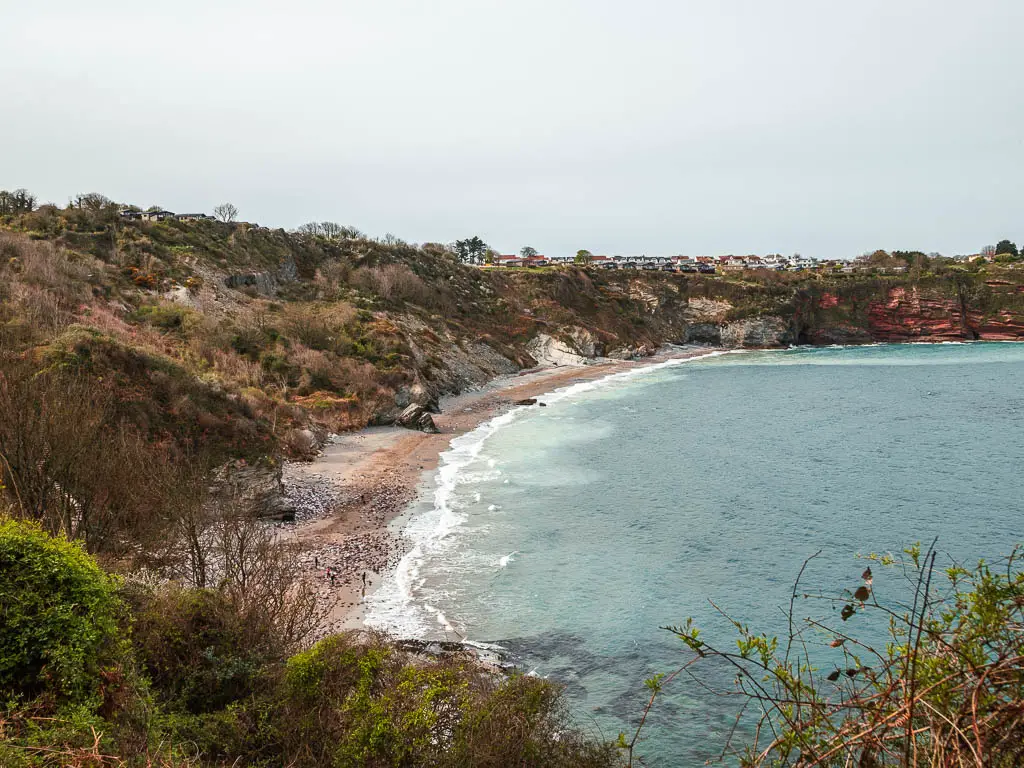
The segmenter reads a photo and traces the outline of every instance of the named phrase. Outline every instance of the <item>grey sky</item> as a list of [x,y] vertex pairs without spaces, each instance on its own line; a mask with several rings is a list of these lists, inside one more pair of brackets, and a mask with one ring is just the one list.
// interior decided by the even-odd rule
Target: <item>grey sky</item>
[[417,241],[448,241],[476,233],[504,253],[528,244],[552,255],[588,248],[596,253],[800,253],[824,257],[851,256],[875,247],[971,252],[1002,237],[1024,241],[1024,2],[1020,0],[619,0],[345,0],[120,2],[116,1],[25,3],[0,0],[0,47],[5,62],[0,109],[0,187],[26,186],[44,199],[62,203],[75,192],[99,191],[121,201],[201,212],[230,199],[248,220],[284,228],[323,218]]

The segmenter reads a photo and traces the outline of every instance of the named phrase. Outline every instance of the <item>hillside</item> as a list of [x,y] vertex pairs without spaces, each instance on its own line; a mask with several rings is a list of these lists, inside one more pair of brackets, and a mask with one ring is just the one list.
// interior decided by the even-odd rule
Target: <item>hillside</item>
[[208,220],[123,221],[115,205],[98,201],[0,216],[0,572],[5,575],[0,605],[16,620],[0,625],[0,669],[11,695],[0,713],[8,737],[0,745],[0,762],[26,766],[429,765],[501,765],[512,754],[521,766],[620,765],[622,753],[577,733],[556,686],[543,680],[503,675],[462,654],[431,654],[377,637],[334,635],[320,640],[326,614],[297,550],[262,520],[280,497],[281,457],[313,454],[327,432],[393,422],[411,402],[436,410],[441,397],[526,368],[599,358],[644,358],[666,343],[748,347],[888,341],[1024,338],[1024,274],[1008,266],[920,262],[902,275],[747,272],[720,276],[585,268],[486,269],[464,264],[446,247],[367,239],[347,230],[331,237]]
[[39,366],[59,366],[114,381],[120,401],[145,428],[184,445],[206,444],[227,455],[260,454],[290,440],[301,450],[291,428],[319,425],[334,431],[390,422],[413,400],[432,405],[439,396],[476,386],[498,375],[574,356],[644,357],[666,342],[750,347],[908,340],[1011,339],[1024,337],[1024,273],[990,264],[982,271],[937,263],[899,276],[753,272],[716,276],[575,268],[485,269],[464,265],[443,245],[323,237],[213,221],[123,222],[107,213],[68,208],[1,217],[0,242],[0,342],[7,353],[30,354]]
[[[920,260],[902,274],[749,271],[712,275],[559,266],[533,269],[485,268],[465,264],[445,245],[369,239],[346,227],[298,233],[214,220],[126,220],[106,198],[87,196],[64,210],[51,206],[0,216],[0,355],[2,363],[0,450],[35,478],[40,509],[48,509],[54,445],[75,446],[92,460],[86,472],[81,461],[63,465],[66,513],[72,516],[82,494],[97,494],[97,507],[131,525],[110,524],[123,538],[108,536],[106,524],[54,521],[51,531],[80,528],[113,553],[150,552],[145,536],[160,536],[161,526],[139,530],[170,489],[192,488],[194,499],[214,469],[232,500],[266,516],[288,515],[281,502],[280,457],[305,458],[315,453],[329,433],[394,422],[411,403],[436,412],[441,396],[478,387],[503,373],[598,358],[641,359],[667,344],[763,347],[884,341],[1024,338],[1024,272],[1009,265],[964,265],[946,260]],[[154,482],[111,501],[109,487],[131,488],[115,478],[144,471]],[[110,447],[96,456],[91,446],[101,443]]]

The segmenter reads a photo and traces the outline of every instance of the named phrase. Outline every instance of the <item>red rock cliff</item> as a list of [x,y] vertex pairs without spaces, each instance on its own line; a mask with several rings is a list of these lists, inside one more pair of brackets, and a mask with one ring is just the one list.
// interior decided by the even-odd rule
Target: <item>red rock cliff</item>
[[992,313],[984,312],[969,301],[927,294],[913,287],[896,287],[889,289],[885,300],[870,303],[868,313],[868,332],[874,340],[892,342],[922,340],[935,341],[949,341],[979,339],[996,340],[1024,340],[1024,314],[1005,309]]

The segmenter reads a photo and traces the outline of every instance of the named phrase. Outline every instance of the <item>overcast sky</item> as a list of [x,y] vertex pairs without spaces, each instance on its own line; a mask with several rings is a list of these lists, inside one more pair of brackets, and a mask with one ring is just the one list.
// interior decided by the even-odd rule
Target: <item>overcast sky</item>
[[0,105],[0,188],[27,187],[44,200],[64,203],[74,193],[98,191],[120,201],[190,213],[232,200],[246,220],[289,228],[310,220],[331,220],[417,242],[451,240],[476,234],[504,253],[529,244],[553,256],[586,248],[596,253],[703,254],[784,252],[825,257],[852,256],[880,246],[964,254],[1003,237],[1024,241],[1024,0],[404,0],[244,0],[177,0],[167,3],[1,0],[0,47],[4,59]]

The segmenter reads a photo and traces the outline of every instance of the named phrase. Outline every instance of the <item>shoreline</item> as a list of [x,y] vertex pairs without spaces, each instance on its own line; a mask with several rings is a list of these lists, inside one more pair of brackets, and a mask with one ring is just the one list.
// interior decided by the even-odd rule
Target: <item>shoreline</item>
[[[673,360],[686,360],[726,350],[716,347],[674,347],[639,361],[600,360],[588,365],[534,369],[494,379],[480,389],[444,398],[434,421],[440,432],[432,435],[395,426],[371,427],[334,437],[313,462],[288,464],[285,484],[316,489],[333,502],[327,514],[292,526],[282,532],[285,540],[297,545],[300,567],[317,586],[318,597],[329,612],[318,636],[351,629],[365,629],[365,595],[370,594],[394,571],[406,550],[406,541],[392,523],[413,511],[413,506],[431,486],[442,453],[448,449],[453,439],[514,408],[514,401],[540,397],[573,384],[598,380],[626,371],[649,367]],[[334,578],[326,575],[329,566]]]

